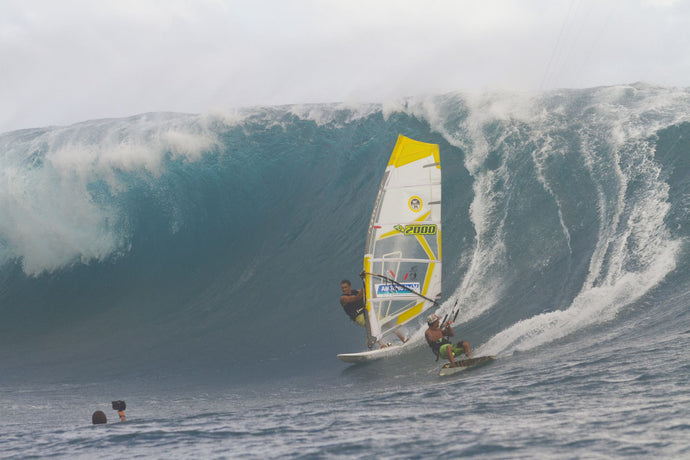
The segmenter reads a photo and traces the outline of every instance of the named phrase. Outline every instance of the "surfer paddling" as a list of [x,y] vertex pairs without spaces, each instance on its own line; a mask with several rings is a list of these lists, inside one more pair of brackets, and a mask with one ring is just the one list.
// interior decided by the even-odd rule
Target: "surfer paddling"
[[428,328],[425,333],[425,337],[428,344],[438,359],[441,356],[448,359],[450,363],[455,363],[455,356],[459,355],[464,353],[468,358],[471,356],[471,348],[467,341],[460,341],[455,345],[452,344],[450,338],[454,336],[453,328],[450,326],[451,320],[440,325],[441,319],[437,314],[432,314],[427,319]]

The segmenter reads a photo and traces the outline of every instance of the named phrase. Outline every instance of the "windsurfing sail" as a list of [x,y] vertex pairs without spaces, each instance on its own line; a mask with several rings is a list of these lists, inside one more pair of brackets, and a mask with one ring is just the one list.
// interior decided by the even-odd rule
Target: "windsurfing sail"
[[382,339],[437,304],[441,294],[441,168],[438,145],[420,142],[400,135],[394,148],[382,179],[369,225],[364,260],[364,272],[367,342],[370,348],[383,343]]

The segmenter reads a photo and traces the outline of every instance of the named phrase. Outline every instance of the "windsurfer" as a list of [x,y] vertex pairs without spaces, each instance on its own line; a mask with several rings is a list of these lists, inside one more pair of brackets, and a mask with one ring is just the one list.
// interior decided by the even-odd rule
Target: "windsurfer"
[[353,290],[350,281],[346,279],[341,281],[341,286],[342,294],[340,298],[340,302],[345,312],[350,318],[353,321],[365,328],[365,320],[364,313],[365,309],[363,299],[363,290]]
[[[345,312],[351,319],[362,327],[366,327],[365,316],[365,308],[363,298],[364,290],[353,290],[350,281],[346,279],[341,281],[341,288],[342,294],[340,298],[340,302]],[[406,343],[407,339],[403,334],[396,330],[395,333],[402,343]],[[380,343],[380,347],[384,348],[391,344],[386,344]]]
[[454,337],[454,333],[449,321],[440,326],[441,318],[435,314],[431,314],[427,319],[428,328],[425,333],[425,337],[428,344],[432,349],[437,358],[441,356],[448,359],[451,364],[455,362],[455,356],[459,355],[464,353],[468,358],[471,356],[471,349],[469,343],[461,340],[454,345],[451,342],[450,337]]

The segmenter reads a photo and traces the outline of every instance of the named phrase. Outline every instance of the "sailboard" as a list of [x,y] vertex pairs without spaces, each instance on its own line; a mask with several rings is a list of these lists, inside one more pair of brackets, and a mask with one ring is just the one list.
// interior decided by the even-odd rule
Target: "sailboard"
[[469,358],[462,360],[457,361],[454,363],[447,363],[443,365],[439,373],[440,376],[449,376],[476,366],[489,363],[496,359],[495,356],[482,356],[474,358]]
[[432,307],[437,306],[441,295],[442,250],[441,241],[441,168],[438,145],[418,141],[399,135],[380,184],[368,228],[364,254],[362,278],[364,285],[365,321],[368,350],[362,352],[339,354],[338,358],[347,362],[359,362],[378,359],[398,352],[405,345],[396,334],[403,325],[413,325],[419,328],[419,318]]

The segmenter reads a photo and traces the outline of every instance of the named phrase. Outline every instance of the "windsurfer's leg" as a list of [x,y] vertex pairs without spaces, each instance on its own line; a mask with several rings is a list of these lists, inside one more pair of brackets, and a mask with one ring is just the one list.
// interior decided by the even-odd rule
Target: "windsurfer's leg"
[[450,362],[450,363],[454,363],[454,356],[452,350],[452,346],[448,345],[446,347],[446,351],[447,357]]
[[365,327],[365,321],[364,314],[362,313],[355,317],[355,322],[359,325],[363,327]]

